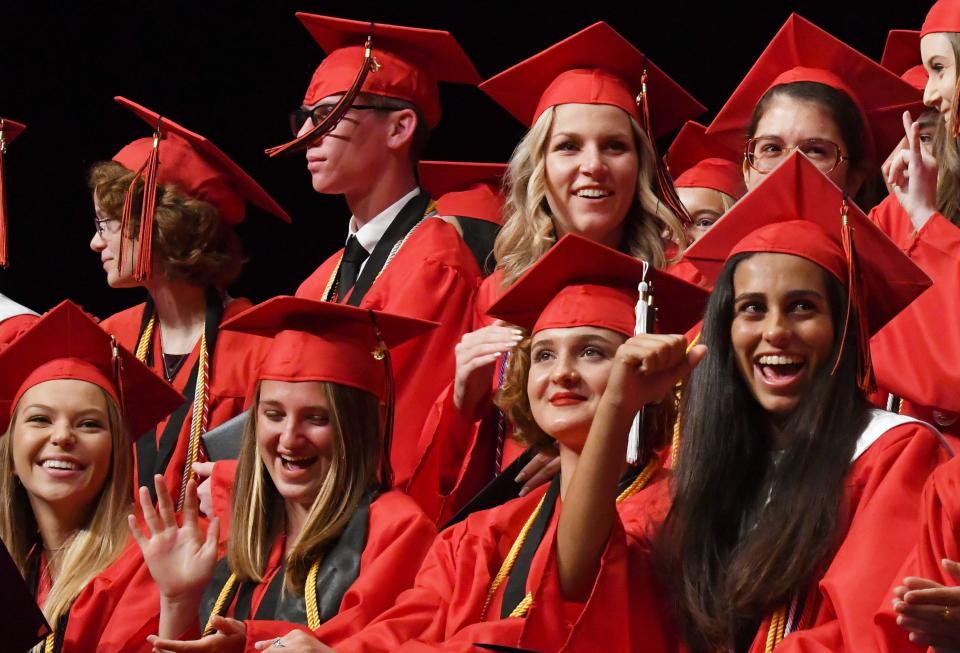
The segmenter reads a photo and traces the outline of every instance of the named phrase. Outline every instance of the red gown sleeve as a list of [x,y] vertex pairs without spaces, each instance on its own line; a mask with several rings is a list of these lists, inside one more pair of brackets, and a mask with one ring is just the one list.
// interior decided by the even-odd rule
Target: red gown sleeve
[[153,647],[145,641],[147,635],[157,633],[159,625],[160,597],[135,540],[131,539],[121,557],[83,589],[70,609],[62,653],[87,653],[93,651],[109,651],[113,653],[150,653]]
[[[876,649],[873,615],[885,599],[892,582],[913,547],[920,522],[920,500],[925,481],[948,456],[939,437],[927,427],[915,422],[893,428],[885,434],[855,462],[848,479],[847,498],[849,527],[834,557],[818,585],[819,606],[812,627],[788,635],[777,648],[778,653],[843,652],[859,653]],[[764,628],[758,634],[751,649],[751,653],[763,653],[767,634]]]
[[40,319],[38,316],[30,314],[23,314],[14,316],[0,322],[0,351],[15,340],[19,335],[31,327],[34,323]]
[[944,319],[950,320],[960,314],[960,230],[942,215],[936,212],[919,232],[915,231],[909,217],[894,196],[890,196],[870,213],[871,219],[933,280],[933,285],[878,333],[871,341],[871,350],[878,383],[884,389],[908,400],[913,407],[912,412],[922,419],[930,420],[934,410],[951,413],[946,419],[935,420],[940,427],[952,427],[960,410],[960,394],[955,391],[960,382],[960,329],[944,328]]
[[[436,535],[436,527],[410,498],[398,492],[389,492],[378,498],[370,506],[370,528],[366,545],[363,551],[359,576],[343,597],[338,614],[323,624],[314,633],[322,642],[336,648],[340,642],[358,632],[393,605],[400,594],[412,586],[419,566],[430,548]],[[246,653],[255,653],[254,644],[259,641],[281,637],[293,629],[307,630],[306,627],[286,622],[251,620],[246,622],[247,632]]]
[[922,498],[922,520],[915,548],[891,582],[891,589],[881,602],[875,620],[879,649],[883,653],[895,653],[915,651],[922,653],[927,648],[911,643],[908,638],[908,632],[896,625],[896,614],[892,607],[892,588],[902,584],[903,577],[912,576],[926,578],[944,585],[955,586],[958,581],[944,572],[940,564],[941,559],[960,560],[960,548],[957,535],[960,524],[960,458],[956,458],[937,469],[931,477],[924,490]]

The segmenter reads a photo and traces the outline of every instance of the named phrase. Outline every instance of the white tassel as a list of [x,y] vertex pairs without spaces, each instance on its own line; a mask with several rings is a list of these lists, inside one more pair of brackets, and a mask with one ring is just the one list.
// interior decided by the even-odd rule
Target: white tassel
[[[638,301],[635,307],[635,323],[634,336],[650,332],[653,325],[648,324],[649,309],[652,302],[651,287],[646,280],[650,265],[644,260],[642,281],[638,284]],[[626,457],[626,462],[633,465],[638,463],[640,451],[642,411],[635,416],[630,429]]]

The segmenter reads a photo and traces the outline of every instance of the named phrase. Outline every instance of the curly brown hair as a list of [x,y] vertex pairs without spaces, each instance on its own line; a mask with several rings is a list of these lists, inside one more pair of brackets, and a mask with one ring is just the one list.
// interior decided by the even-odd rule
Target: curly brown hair
[[[554,445],[555,440],[540,428],[534,419],[527,392],[527,386],[531,362],[531,353],[532,337],[527,337],[516,345],[510,353],[504,377],[504,382],[494,398],[494,402],[507,418],[512,426],[512,437],[523,445],[539,449]],[[645,431],[643,440],[646,450],[659,449],[666,445],[672,433],[672,426],[678,412],[678,403],[675,396],[671,395],[659,404],[648,406],[645,410]]]
[[[216,208],[210,203],[187,196],[174,185],[158,185],[154,224],[154,252],[157,256],[162,272],[166,278],[186,281],[197,286],[223,288],[238,278],[243,262],[240,241],[234,231],[223,223]],[[102,210],[110,217],[120,219],[127,190],[135,174],[114,160],[95,164],[89,173],[88,184]],[[139,224],[140,208],[143,192],[143,182],[138,181],[135,191],[131,229],[134,233]]]

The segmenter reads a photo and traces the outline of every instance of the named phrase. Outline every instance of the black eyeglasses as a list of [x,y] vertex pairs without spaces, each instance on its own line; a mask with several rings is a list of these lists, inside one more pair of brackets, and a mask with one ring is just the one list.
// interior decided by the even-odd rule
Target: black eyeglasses
[[[289,116],[290,126],[292,132],[294,136],[298,136],[303,126],[308,119],[312,121],[313,126],[317,126],[332,112],[336,105],[337,104],[321,104],[313,108],[309,108],[302,106],[292,111]],[[389,112],[401,110],[401,107],[390,107],[358,104],[354,104],[350,106],[349,110],[377,110]]]
[[[99,236],[103,238],[106,233],[115,233],[119,227],[120,220],[116,218],[104,218],[94,217],[95,228]],[[110,224],[112,225],[109,228],[104,225]],[[115,226],[111,223],[117,223]]]

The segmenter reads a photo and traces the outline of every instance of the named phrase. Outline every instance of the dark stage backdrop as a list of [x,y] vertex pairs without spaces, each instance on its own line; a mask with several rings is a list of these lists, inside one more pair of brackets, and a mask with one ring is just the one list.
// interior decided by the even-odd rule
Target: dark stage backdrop
[[[700,120],[709,121],[792,9],[878,60],[888,28],[918,29],[929,4],[926,0],[886,3],[875,0],[799,2],[770,1],[754,5],[720,2],[705,6],[684,1],[584,2],[450,2],[439,4],[368,1],[289,2],[269,0],[245,3],[218,0],[97,2],[4,0],[0,28],[0,114],[27,123],[28,129],[9,150],[8,167],[11,267],[0,272],[0,291],[41,311],[68,297],[102,317],[143,299],[143,290],[111,291],[106,285],[98,256],[89,250],[94,215],[84,176],[91,163],[109,158],[126,142],[148,134],[142,122],[112,102],[113,95],[126,95],[209,137],[251,173],[295,218],[289,227],[253,208],[239,230],[249,263],[231,291],[258,301],[279,293],[288,293],[343,242],[349,212],[342,199],[313,193],[302,155],[270,161],[262,149],[287,140],[287,111],[297,106],[322,52],[293,15],[298,10],[349,18],[448,29],[458,38],[486,78],[601,18],[609,22],[712,110]],[[524,130],[478,89],[443,85],[444,116],[433,137],[425,158],[505,162]]]

